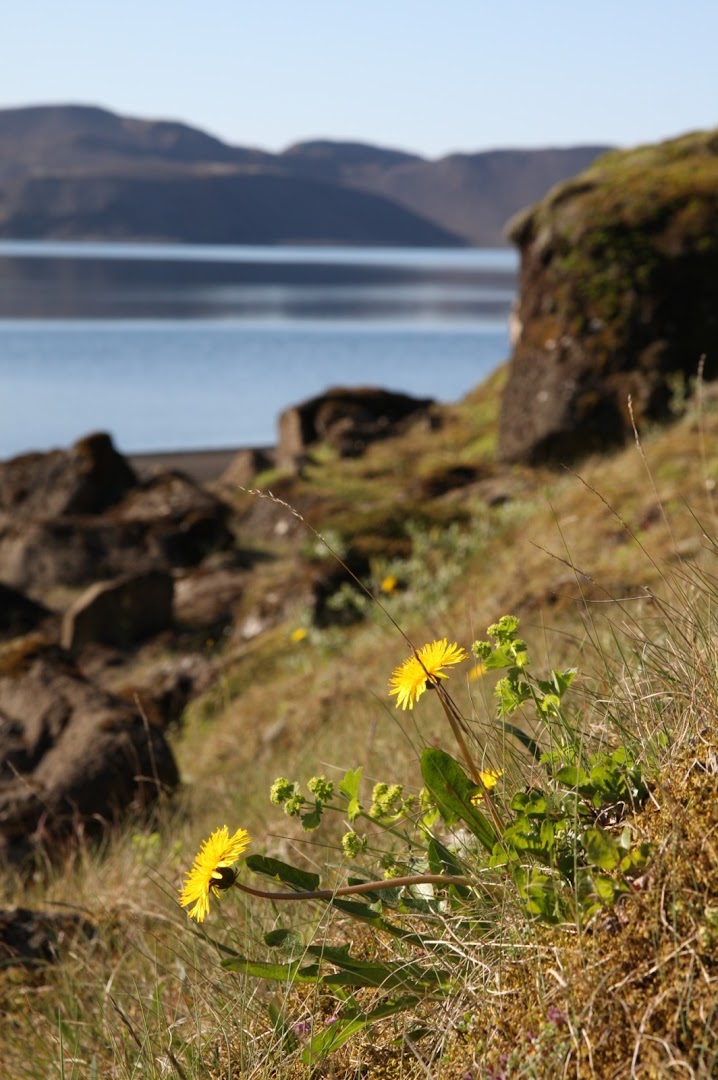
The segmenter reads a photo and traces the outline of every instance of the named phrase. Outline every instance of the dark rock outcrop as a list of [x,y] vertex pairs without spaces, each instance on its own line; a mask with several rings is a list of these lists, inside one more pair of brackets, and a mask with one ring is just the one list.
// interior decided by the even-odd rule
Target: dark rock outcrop
[[0,640],[13,638],[30,632],[39,628],[51,615],[48,609],[32,600],[24,594],[0,582]]
[[[179,472],[161,473],[125,492],[124,499],[99,512],[108,495],[82,499],[53,497],[55,464],[75,457],[58,451],[47,455],[33,455],[32,485],[25,490],[6,482],[8,508],[14,506],[12,514],[0,515],[0,580],[16,588],[37,592],[60,585],[76,587],[138,571],[161,570],[198,565],[209,553],[233,546],[226,505]],[[107,482],[108,492],[121,490],[112,486],[112,476],[122,475],[122,467],[113,467]],[[12,476],[20,458],[0,466]],[[94,482],[83,490],[86,497],[94,487]],[[79,487],[68,482],[67,488],[76,493]]]
[[718,131],[685,136],[656,146],[608,154],[574,180],[554,189],[544,200],[514,220],[509,233],[521,250],[520,300],[517,311],[515,345],[503,397],[498,454],[504,462],[569,462],[587,453],[618,446],[632,436],[629,395],[636,421],[668,419],[674,399],[696,373],[703,354],[706,379],[718,375]]
[[161,791],[172,788],[179,779],[173,755],[161,731],[148,725],[135,707],[84,679],[65,652],[39,640],[21,639],[0,653],[0,842],[10,855],[22,855],[34,841],[51,845],[77,830],[93,831],[131,808],[149,805]]
[[60,958],[63,948],[69,945],[80,934],[87,938],[94,936],[95,929],[89,921],[74,913],[40,911],[24,908],[0,909],[0,968],[11,966],[31,966],[55,962]]
[[173,620],[173,598],[174,582],[171,574],[158,570],[141,573],[125,575],[111,581],[97,582],[82,593],[64,614],[61,629],[61,646],[70,651],[75,651],[90,642],[99,642],[125,649],[147,637],[171,627]]
[[137,476],[125,458],[117,452],[108,433],[96,433],[81,439],[68,450],[57,450],[46,453],[25,454],[0,464],[0,511],[11,512],[14,518],[54,517],[62,515],[78,515],[99,514],[117,502],[138,483]]
[[291,468],[301,464],[310,448],[317,443],[326,442],[343,457],[360,456],[371,442],[387,438],[404,430],[407,423],[426,413],[434,403],[431,399],[421,399],[376,388],[333,388],[318,396],[285,410],[279,418],[279,443],[277,451],[277,464],[285,468]]

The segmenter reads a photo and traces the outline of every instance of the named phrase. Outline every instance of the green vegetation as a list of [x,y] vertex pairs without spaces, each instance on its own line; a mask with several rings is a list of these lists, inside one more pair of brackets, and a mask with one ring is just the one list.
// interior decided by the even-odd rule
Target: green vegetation
[[[715,1075],[718,1065],[718,868],[716,608],[718,398],[702,386],[670,430],[647,432],[638,447],[583,464],[581,474],[497,470],[475,447],[493,447],[496,382],[449,411],[440,429],[374,445],[362,460],[328,462],[274,488],[345,558],[356,543],[341,491],[352,491],[353,512],[387,528],[388,546],[365,552],[364,590],[338,588],[336,604],[353,603],[357,618],[317,628],[299,595],[280,623],[247,642],[226,644],[222,678],[188,712],[174,739],[184,790],[149,822],[129,822],[96,848],[81,839],[62,866],[40,861],[25,875],[3,872],[4,903],[77,910],[97,927],[59,943],[59,962],[0,971],[0,1061],[9,1080],[162,1077],[210,1080],[253,1077],[480,1078]],[[252,837],[246,858],[227,869],[203,923],[189,919],[178,892],[202,841],[225,825]],[[252,587],[268,594],[316,563],[316,536],[294,517],[308,544],[302,557],[273,535]],[[416,482],[469,462],[478,478],[422,507]],[[242,494],[236,500],[250,515],[258,497]],[[397,710],[389,683],[406,691]]]
[[694,133],[658,145],[606,153],[576,178],[554,188],[539,204],[518,216],[512,230],[521,243],[533,242],[538,250],[538,264],[546,273],[542,296],[548,287],[554,301],[551,312],[533,312],[531,332],[540,346],[548,338],[581,337],[584,350],[604,357],[608,368],[625,349],[630,356],[656,339],[680,340],[687,370],[693,370],[701,352],[712,353],[704,334],[715,302],[699,299],[709,294],[718,256],[718,133],[710,131]]

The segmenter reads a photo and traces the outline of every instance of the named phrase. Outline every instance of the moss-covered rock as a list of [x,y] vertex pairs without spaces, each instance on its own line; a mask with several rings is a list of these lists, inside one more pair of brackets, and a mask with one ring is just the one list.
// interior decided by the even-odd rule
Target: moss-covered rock
[[667,418],[676,392],[697,370],[704,355],[706,378],[718,376],[718,132],[694,133],[654,146],[608,153],[576,178],[551,190],[544,200],[513,219],[508,232],[521,251],[522,263],[513,355],[503,398],[498,455],[505,461],[567,461],[589,452],[621,444],[631,432],[629,394],[636,420]]

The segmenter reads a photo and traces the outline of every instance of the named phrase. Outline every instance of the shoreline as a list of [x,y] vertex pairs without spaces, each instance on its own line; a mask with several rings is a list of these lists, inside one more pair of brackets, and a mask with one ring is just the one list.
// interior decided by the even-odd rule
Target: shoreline
[[140,453],[125,453],[124,455],[141,479],[146,479],[158,471],[177,469],[189,475],[196,483],[203,484],[212,483],[219,479],[233,460],[242,450],[256,449],[238,446],[233,448],[194,450],[156,451]]

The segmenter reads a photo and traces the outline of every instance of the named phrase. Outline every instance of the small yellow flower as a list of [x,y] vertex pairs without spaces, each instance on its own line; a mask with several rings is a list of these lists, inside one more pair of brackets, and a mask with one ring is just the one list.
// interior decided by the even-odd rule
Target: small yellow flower
[[186,875],[184,886],[180,891],[180,904],[185,907],[195,904],[187,914],[201,923],[209,912],[209,902],[210,890],[219,899],[221,889],[229,888],[234,883],[235,873],[230,869],[250,842],[250,837],[245,830],[239,828],[231,838],[226,825],[214,831],[208,839],[204,841],[191,869]]
[[303,641],[308,636],[308,632],[304,627],[299,627],[291,632],[290,636],[290,640],[294,643],[299,643]]
[[449,645],[446,638],[424,645],[416,655],[411,656],[395,669],[391,677],[389,695],[397,695],[396,707],[413,709],[414,702],[424,693],[428,681],[447,678],[441,668],[458,663],[466,659],[468,654],[456,643]]
[[[503,770],[480,770],[479,773],[483,786],[486,790],[491,791],[495,788],[500,778],[503,774]],[[472,804],[477,804],[481,802],[483,798],[483,790],[478,790],[471,798]]]
[[380,588],[381,592],[387,595],[391,595],[397,591],[398,585],[398,579],[393,575],[388,575],[381,581]]
[[474,666],[469,673],[469,681],[476,681],[482,678],[486,673],[486,665],[480,662],[476,662]]

